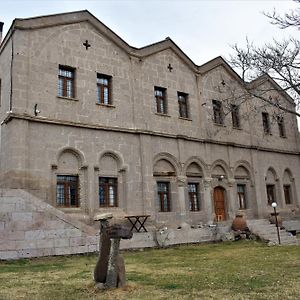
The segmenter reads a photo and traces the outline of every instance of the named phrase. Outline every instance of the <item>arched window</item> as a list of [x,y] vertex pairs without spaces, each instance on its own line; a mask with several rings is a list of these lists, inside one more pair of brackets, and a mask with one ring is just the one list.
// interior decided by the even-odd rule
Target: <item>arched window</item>
[[284,172],[283,179],[283,187],[285,203],[286,204],[288,205],[293,203],[293,178],[291,173],[289,170],[285,170]]
[[153,171],[153,174],[156,180],[157,188],[157,201],[160,213],[161,212],[169,212],[172,210],[171,195],[171,177],[173,177],[177,174],[174,167],[170,162],[165,159],[160,159],[155,163]]

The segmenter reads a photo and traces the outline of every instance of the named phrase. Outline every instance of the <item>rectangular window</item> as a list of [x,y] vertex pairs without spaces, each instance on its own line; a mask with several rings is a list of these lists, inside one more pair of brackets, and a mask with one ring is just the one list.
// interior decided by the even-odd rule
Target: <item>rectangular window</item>
[[275,185],[268,185],[266,186],[267,190],[267,197],[268,205],[270,205],[274,202],[276,202],[275,195]]
[[77,207],[79,206],[79,202],[78,191],[79,181],[78,176],[62,175],[57,175],[56,197],[56,202],[57,206],[66,207]]
[[75,69],[70,67],[64,66],[59,66],[58,83],[58,96],[70,98],[75,98]]
[[100,207],[116,207],[118,206],[117,197],[117,185],[118,183],[117,178],[100,177],[99,180],[99,203]]
[[237,105],[231,105],[231,109],[232,121],[232,126],[235,128],[240,128],[240,121],[239,110],[239,106]]
[[246,201],[246,185],[242,184],[238,184],[237,187],[237,198],[238,196],[239,209],[241,209],[242,210],[247,208]]
[[166,114],[167,114],[167,110],[166,93],[166,88],[154,87],[154,91],[156,104],[156,109],[157,113]]
[[285,128],[284,120],[283,116],[277,116],[277,120],[279,132],[280,137],[286,137],[286,133]]
[[100,104],[108,105],[112,104],[111,97],[111,85],[112,77],[107,75],[101,74],[97,74],[97,103]]
[[291,186],[289,185],[284,185],[283,187],[284,191],[285,201],[286,204],[291,204],[292,202]]
[[223,125],[224,123],[224,116],[222,106],[222,102],[217,100],[213,100],[212,102],[213,106],[214,122],[217,124]]
[[188,94],[183,93],[179,92],[176,94],[178,95],[179,111],[179,116],[183,118],[189,118],[188,111]]
[[198,211],[200,210],[199,199],[199,184],[197,183],[188,183],[188,187],[189,201],[189,207],[190,211]]
[[163,212],[167,212],[171,211],[170,195],[169,188],[169,182],[157,182],[158,200],[158,201],[160,205],[160,211]]
[[263,127],[265,135],[266,134],[271,134],[270,122],[269,118],[269,114],[265,112],[263,112],[262,115]]

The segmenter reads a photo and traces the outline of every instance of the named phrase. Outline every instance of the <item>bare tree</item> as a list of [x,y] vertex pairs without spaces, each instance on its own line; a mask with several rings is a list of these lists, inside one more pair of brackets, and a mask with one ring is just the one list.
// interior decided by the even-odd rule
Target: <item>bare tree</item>
[[[237,45],[233,45],[234,54],[230,56],[229,63],[242,77],[244,87],[248,94],[254,97],[261,99],[264,103],[272,106],[278,110],[276,113],[284,112],[294,114],[300,117],[299,109],[300,107],[300,41],[295,38],[290,38],[281,42],[274,40],[259,48],[247,40],[246,47],[242,48]],[[300,8],[285,14],[282,18],[275,10],[272,14],[265,14],[271,19],[271,23],[277,25],[281,28],[287,28],[293,26],[300,29]],[[288,97],[290,101],[288,102],[280,97],[273,97],[269,95],[272,90],[276,90],[282,94],[286,94],[284,98]],[[273,87],[261,85],[263,78],[271,78],[274,82]],[[296,105],[296,110],[289,104],[292,102]],[[299,3],[300,0],[294,0]]]

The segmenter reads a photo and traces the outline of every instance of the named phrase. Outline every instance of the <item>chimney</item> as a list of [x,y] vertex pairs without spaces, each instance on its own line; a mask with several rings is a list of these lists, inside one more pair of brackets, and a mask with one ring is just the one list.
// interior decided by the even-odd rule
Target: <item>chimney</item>
[[0,45],[2,41],[2,39],[3,27],[4,23],[2,22],[0,22]]

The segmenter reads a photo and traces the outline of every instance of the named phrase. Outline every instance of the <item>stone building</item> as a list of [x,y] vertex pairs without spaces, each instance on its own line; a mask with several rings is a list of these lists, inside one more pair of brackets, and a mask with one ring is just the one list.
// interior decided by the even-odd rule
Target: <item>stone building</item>
[[[148,214],[155,225],[206,224],[233,219],[238,211],[242,211],[250,219],[266,217],[272,211],[271,202],[276,201],[281,212],[287,218],[299,215],[300,197],[300,181],[299,136],[296,119],[293,115],[284,115],[274,119],[273,108],[259,105],[260,100],[253,98],[241,104],[232,100],[228,111],[228,92],[245,93],[243,81],[220,56],[200,66],[195,65],[170,38],[141,48],[133,48],[86,10],[68,13],[24,19],[15,19],[0,46],[1,121],[0,134],[0,187],[7,189],[22,189],[78,220],[82,220],[89,224],[98,212],[111,212],[119,216]],[[269,77],[263,76],[256,81],[258,87],[266,87],[273,98],[280,98],[291,109],[295,109],[293,102]]]

